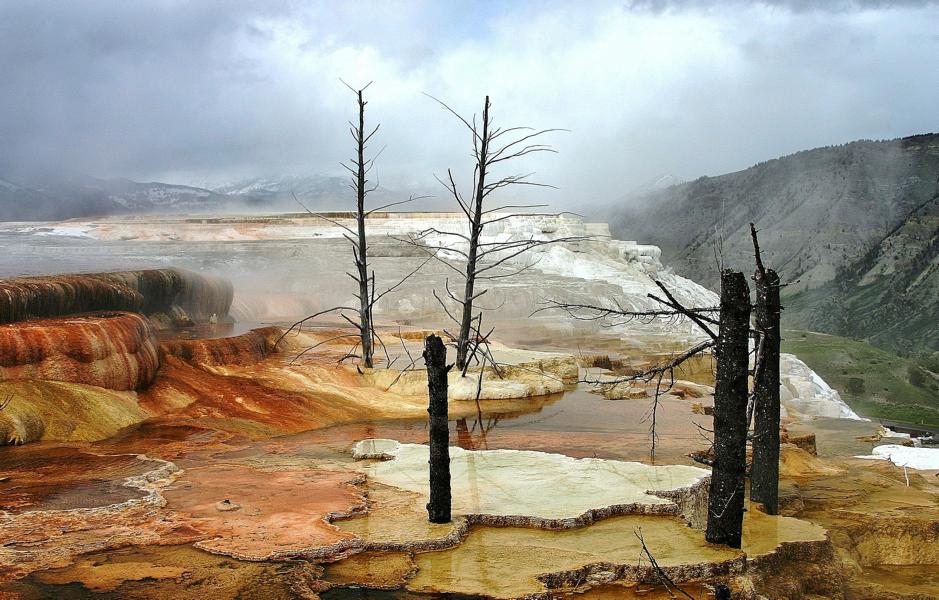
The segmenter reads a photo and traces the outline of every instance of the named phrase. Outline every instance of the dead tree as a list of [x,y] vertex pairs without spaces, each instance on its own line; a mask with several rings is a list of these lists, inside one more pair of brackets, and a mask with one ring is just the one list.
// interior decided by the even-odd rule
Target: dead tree
[[[450,170],[446,180],[438,179],[455,201],[466,219],[467,228],[463,231],[446,231],[430,228],[404,240],[425,249],[429,254],[455,271],[463,280],[463,290],[457,295],[446,286],[447,297],[459,307],[456,316],[449,311],[441,298],[437,297],[450,318],[459,327],[454,339],[456,347],[456,366],[464,375],[472,360],[483,363],[477,355],[485,344],[479,341],[488,337],[481,329],[481,312],[476,312],[476,301],[488,290],[477,287],[481,281],[509,277],[531,268],[535,263],[527,263],[507,273],[495,270],[507,263],[511,264],[533,248],[560,242],[587,239],[587,236],[547,239],[526,238],[503,241],[484,241],[482,237],[485,227],[509,220],[518,215],[499,211],[544,207],[544,204],[509,205],[487,208],[489,196],[498,190],[512,186],[553,187],[528,180],[531,173],[494,177],[492,170],[503,163],[531,154],[556,151],[548,145],[537,143],[538,137],[558,129],[535,130],[527,127],[495,127],[490,112],[490,99],[486,96],[480,123],[475,115],[470,119],[464,118],[446,104],[436,99],[445,109],[458,118],[471,134],[474,162],[472,188],[468,197],[461,193]],[[456,256],[466,264],[459,266],[445,258],[444,254]],[[428,240],[434,236],[453,243],[433,244]]]
[[668,574],[658,563],[656,559],[649,549],[646,543],[640,528],[633,532],[641,544],[640,565],[643,556],[645,556],[657,577],[671,598],[675,598],[679,597],[672,591],[674,590],[690,600],[695,600],[695,598],[689,594],[675,583],[675,582]]
[[754,415],[750,497],[752,501],[762,503],[767,513],[773,515],[778,514],[778,491],[780,440],[779,436],[780,424],[780,278],[774,270],[765,268],[761,258],[756,229],[751,223],[751,234],[755,251],[756,268],[754,276],[756,291],[755,316],[755,327],[760,337],[754,365],[753,401]]
[[725,270],[721,274],[720,332],[715,349],[717,364],[714,399],[714,455],[709,493],[707,527],[705,536],[707,541],[739,548],[741,543],[745,488],[748,385],[749,369],[749,323],[751,306],[748,286],[743,273]]
[[[369,273],[368,254],[369,249],[366,233],[366,220],[375,212],[413,201],[416,197],[412,196],[405,200],[388,203],[366,211],[366,199],[368,195],[378,189],[378,183],[371,184],[368,178],[377,157],[367,158],[366,151],[371,140],[379,130],[380,124],[366,134],[365,119],[365,108],[368,103],[362,96],[371,83],[357,90],[343,82],[357,96],[358,122],[349,122],[350,132],[355,144],[355,156],[347,162],[340,163],[352,176],[351,188],[356,196],[355,230],[335,218],[311,211],[294,194],[294,200],[310,214],[339,227],[344,231],[343,236],[351,245],[355,266],[355,272],[346,272],[356,283],[358,290],[355,296],[359,305],[354,307],[342,306],[333,307],[309,316],[293,324],[281,337],[294,330],[300,331],[305,323],[325,314],[338,312],[343,319],[355,328],[356,333],[338,336],[327,341],[343,338],[356,338],[355,346],[340,360],[359,359],[361,365],[367,368],[374,367],[376,346],[384,347],[382,340],[376,333],[373,314],[375,305],[382,297],[398,288],[420,268],[414,270],[392,286],[380,293],[376,293],[376,281],[374,269]],[[357,319],[353,320],[344,311],[357,313]],[[386,362],[391,362],[385,349]],[[304,353],[316,348],[305,348]]]
[[664,309],[648,311],[632,311],[616,308],[549,301],[544,309],[563,309],[576,318],[591,320],[610,319],[620,323],[632,320],[687,318],[694,322],[709,338],[662,363],[631,376],[591,382],[609,385],[638,381],[655,382],[656,386],[651,418],[652,456],[655,449],[655,415],[661,393],[672,387],[675,369],[695,355],[713,349],[717,364],[714,400],[713,459],[700,459],[712,467],[706,536],[707,541],[739,548],[741,544],[742,525],[745,494],[749,360],[750,313],[751,309],[748,284],[742,273],[724,269],[721,275],[721,295],[718,321],[712,319],[713,307],[685,308],[661,283],[655,282],[666,298],[650,294]]
[[435,335],[430,335],[425,340],[425,349],[423,354],[427,371],[429,402],[428,408],[429,418],[429,477],[430,497],[426,506],[430,522],[435,523],[446,523],[451,521],[451,497],[448,418],[448,373],[452,366],[446,364],[447,349],[441,338]]
[[616,384],[637,381],[656,382],[656,392],[651,415],[652,455],[655,447],[655,415],[664,380],[666,392],[674,381],[674,370],[695,355],[713,348],[717,361],[717,367],[714,400],[713,459],[708,460],[712,470],[709,492],[706,537],[707,541],[739,548],[741,543],[746,470],[747,417],[749,368],[750,304],[749,289],[743,273],[726,270],[721,273],[721,296],[718,322],[711,317],[712,308],[690,309],[681,305],[661,283],[656,282],[666,298],[648,295],[664,306],[663,310],[647,311],[629,311],[605,307],[548,302],[546,309],[559,308],[586,319],[648,319],[684,317],[693,321],[709,338],[662,364],[632,375],[603,382]]
[[708,337],[684,351],[675,354],[643,371],[626,376],[606,379],[584,380],[590,384],[612,387],[637,383],[655,383],[653,402],[643,420],[649,422],[650,442],[650,458],[654,461],[658,436],[656,430],[658,410],[661,396],[671,390],[675,381],[675,371],[688,361],[699,355],[712,351],[718,338],[715,328],[719,323],[712,315],[720,310],[716,307],[685,307],[661,282],[653,280],[663,295],[648,294],[649,298],[660,304],[664,308],[638,311],[626,309],[618,305],[604,306],[546,300],[543,306],[531,314],[552,310],[562,310],[576,320],[597,321],[611,327],[635,322],[649,324],[655,321],[676,322],[686,319],[691,320]]
[[365,156],[365,150],[368,140],[377,132],[380,125],[376,125],[372,132],[366,135],[364,119],[366,102],[363,98],[364,87],[356,91],[358,107],[358,125],[352,125],[351,131],[356,147],[356,156],[353,160],[355,170],[343,164],[354,175],[354,189],[356,193],[357,207],[356,213],[357,235],[353,250],[357,272],[353,277],[358,285],[360,343],[362,364],[367,368],[373,368],[374,334],[367,257],[365,198],[369,190],[366,190],[366,178],[367,166]]

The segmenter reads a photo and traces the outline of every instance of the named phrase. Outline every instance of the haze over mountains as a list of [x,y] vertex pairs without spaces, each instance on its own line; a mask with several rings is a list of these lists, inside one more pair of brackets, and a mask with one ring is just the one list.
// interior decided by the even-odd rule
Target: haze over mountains
[[[939,349],[939,134],[925,134],[887,141],[862,141],[808,150],[758,164],[738,172],[680,183],[671,175],[658,175],[598,216],[609,221],[616,237],[661,246],[663,262],[683,275],[716,290],[720,265],[749,269],[753,254],[747,229],[750,222],[757,224],[766,261],[777,268],[786,283],[786,325],[863,339],[906,355]],[[348,177],[291,175],[247,178],[211,189],[168,183],[95,178],[77,173],[18,182],[0,177],[0,221],[26,221],[136,213],[299,212],[298,200],[312,210],[343,210],[349,208]],[[373,205],[399,201],[407,194],[380,188],[370,197]],[[451,209],[442,195],[404,209]]]
[[623,200],[608,215],[615,235],[623,239],[639,239],[662,247],[664,261],[679,273],[714,288],[720,266],[750,269],[753,252],[747,228],[751,221],[758,227],[765,259],[789,285],[784,292],[790,309],[783,316],[789,325],[865,339],[902,353],[939,349],[939,134],[926,134],[886,141],[861,141],[810,150],[758,164],[739,172],[699,179]]
[[[79,173],[34,178],[24,183],[0,177],[0,221],[46,221],[79,217],[168,212],[184,213],[235,212],[296,212],[303,209],[292,195],[309,208],[335,210],[345,207],[351,198],[347,177],[327,176],[288,176],[245,179],[213,189],[159,182],[137,182],[126,179],[101,179]],[[380,187],[370,196],[373,202],[390,202],[407,197]]]

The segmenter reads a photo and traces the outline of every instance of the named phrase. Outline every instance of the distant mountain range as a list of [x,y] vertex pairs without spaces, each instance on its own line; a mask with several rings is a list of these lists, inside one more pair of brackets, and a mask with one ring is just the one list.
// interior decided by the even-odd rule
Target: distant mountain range
[[[329,210],[351,209],[353,198],[348,177],[312,176],[291,176],[248,179],[213,189],[156,182],[137,182],[126,179],[102,179],[80,174],[70,174],[65,176],[35,177],[27,181],[17,181],[0,177],[0,221],[44,221],[83,217],[122,214],[165,212],[190,213],[217,212],[297,212],[303,210],[294,197],[312,210]],[[407,197],[379,187],[369,197],[370,205],[392,202]]]
[[807,328],[866,340],[904,354],[939,350],[939,134],[927,134],[887,141],[861,141],[810,150],[757,164],[743,171],[700,179],[622,199],[607,215],[615,236],[659,245],[663,251],[662,260],[681,274],[717,290],[720,265],[752,271],[753,263],[748,224],[753,221],[759,230],[765,261],[776,268],[788,286],[784,289],[784,320],[789,327]]

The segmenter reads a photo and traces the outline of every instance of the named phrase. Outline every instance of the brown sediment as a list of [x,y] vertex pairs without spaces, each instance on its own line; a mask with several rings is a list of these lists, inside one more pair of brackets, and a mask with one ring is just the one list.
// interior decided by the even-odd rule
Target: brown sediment
[[144,387],[151,383],[159,367],[159,357],[154,330],[148,320],[141,315],[123,312],[47,319],[0,325],[0,380],[31,379],[61,381],[97,386],[114,390],[132,390]]
[[312,365],[286,366],[275,358],[249,367],[223,366],[199,368],[173,356],[167,356],[164,365],[153,384],[140,394],[140,405],[165,420],[174,422],[189,421],[202,426],[259,438],[298,432],[344,422],[404,416],[414,418],[426,413],[426,401],[381,392],[363,385],[352,367],[336,368]]
[[21,444],[43,440],[52,441],[96,441],[109,438],[125,427],[139,423],[151,415],[138,404],[135,392],[109,390],[94,386],[50,381],[22,380],[0,382],[0,398],[9,398],[9,402],[0,413],[0,444]]
[[[583,600],[673,600],[677,597],[683,597],[670,587],[658,582],[649,584],[624,581],[598,586],[578,593],[577,598]],[[712,587],[701,583],[691,582],[684,582],[681,586],[681,590],[700,600],[706,600],[714,598]],[[744,596],[738,593],[734,598],[744,600]]]
[[[161,510],[165,502],[159,491],[177,477],[178,469],[173,463],[141,456],[119,457],[101,457],[69,448],[61,460],[48,464],[45,470],[35,470],[33,475],[19,468],[9,471],[9,480],[0,484],[6,487],[12,503],[0,516],[0,539],[6,540],[0,548],[0,581],[19,578],[31,571],[66,566],[76,555],[140,544],[183,543],[198,539],[200,532]],[[17,465],[4,459],[4,465]],[[57,469],[67,463],[69,468]]]
[[298,598],[313,598],[321,568],[304,561],[276,562],[246,562],[208,553],[188,546],[149,546],[94,553],[81,557],[67,567],[37,573],[11,586],[25,598],[64,596],[78,585],[84,594],[103,594],[111,597],[147,600],[163,600],[167,598],[199,598],[207,600],[235,598],[260,598],[275,600],[290,600]]
[[[164,491],[168,509],[203,533],[206,539],[196,543],[196,547],[213,553],[226,555],[245,560],[265,560],[295,556],[310,558],[335,558],[362,545],[353,535],[330,524],[329,520],[341,517],[347,517],[365,510],[365,498],[359,489],[365,478],[355,471],[328,471],[320,469],[293,469],[262,470],[246,466],[220,464],[188,469],[172,486]],[[226,502],[234,510],[220,510],[219,502]]]
[[793,479],[810,477],[814,475],[835,475],[843,473],[843,469],[819,458],[800,447],[787,444],[780,447],[780,477]]
[[[939,568],[939,500],[939,486],[923,473],[911,469],[906,472],[886,461],[865,461],[848,458],[817,459],[801,451],[803,458],[808,457],[829,468],[787,468],[786,478],[797,487],[801,509],[796,515],[826,528],[836,552],[836,568],[844,582],[845,597],[889,600],[936,597],[934,583],[927,578],[900,577],[899,573],[917,571],[924,573]],[[841,424],[825,421],[819,431],[819,454],[831,455],[832,449],[845,446],[853,451],[858,443],[858,433],[872,424],[848,422]],[[789,586],[797,585],[800,579],[809,581],[817,567],[810,561],[794,557],[792,565],[805,565],[810,571],[803,575],[794,572]],[[875,574],[883,570],[894,570],[898,575],[894,578],[885,578]],[[868,453],[870,446],[861,446],[861,452]],[[837,426],[844,428],[839,439]],[[824,581],[824,572],[815,579]]]
[[463,543],[451,550],[418,554],[415,558],[419,571],[408,583],[408,589],[420,592],[445,592],[484,595],[497,598],[514,598],[553,591],[583,589],[620,580],[643,581],[654,577],[652,568],[645,561],[642,567],[636,567],[642,554],[641,545],[635,534],[640,531],[662,567],[674,574],[678,581],[720,575],[744,569],[745,556],[734,550],[705,543],[701,532],[689,528],[679,519],[649,516],[625,516],[608,519],[585,528],[561,531],[508,527],[503,528],[479,527],[472,529]]
[[[757,575],[767,577],[784,565],[801,564],[800,560],[826,561],[833,554],[823,529],[808,522],[750,511],[745,519],[743,552],[705,543],[702,532],[688,527],[683,519],[662,515],[634,515],[610,517],[582,527],[553,531],[542,528],[543,523],[528,523],[523,527],[514,526],[524,521],[472,515],[455,519],[450,525],[429,524],[415,494],[369,482],[369,513],[334,523],[361,538],[365,551],[375,553],[413,553],[418,572],[406,582],[409,590],[423,592],[478,594],[500,598],[548,598],[551,592],[580,591],[617,582],[658,584],[658,575],[645,560],[635,533],[641,532],[652,553],[668,575],[676,582],[713,581],[717,578]],[[336,565],[345,574],[340,584],[366,584],[354,577],[355,568],[341,561]],[[378,573],[386,573],[380,562],[376,562]]]
[[817,457],[817,447],[816,436],[814,432],[803,432],[799,434],[793,434],[783,427],[780,434],[781,438],[781,443],[788,444],[798,447],[812,455]]
[[224,279],[175,268],[168,269],[10,278],[0,281],[0,323],[9,323],[31,319],[62,316],[97,311],[131,311],[149,315],[160,313],[167,315],[171,320],[181,318],[199,322],[209,321],[213,315],[220,320],[227,317],[233,294],[232,285]]
[[[770,598],[795,599],[818,597],[837,599],[844,598],[845,585],[840,562],[832,545],[822,528],[794,519],[781,522],[772,517],[764,515],[762,519],[745,520],[745,533],[756,547],[744,548],[748,555],[747,576],[757,591]],[[798,541],[790,541],[775,533],[784,526],[787,537],[792,538],[804,535],[805,539]],[[752,516],[756,517],[764,513],[751,510]],[[811,531],[813,527],[818,531]]]
[[325,565],[323,579],[331,585],[336,586],[351,585],[365,587],[370,589],[393,590],[404,587],[408,578],[414,575],[417,570],[412,555],[407,552],[362,552],[335,563]]
[[[22,381],[0,383],[0,399],[8,388],[23,398],[40,398],[46,439],[100,439],[151,415],[151,419],[108,440],[77,451],[83,456],[56,458],[47,444],[35,449],[51,460],[31,478],[23,474],[35,463],[0,456],[0,490],[10,515],[0,518],[0,534],[15,543],[0,549],[0,559],[16,566],[6,578],[70,563],[78,553],[108,550],[77,562],[74,570],[29,577],[29,586],[49,574],[42,585],[59,586],[75,582],[90,590],[137,597],[169,597],[186,589],[210,598],[210,584],[224,590],[247,589],[248,573],[267,578],[276,591],[288,580],[311,593],[320,586],[357,584],[391,589],[405,580],[423,582],[427,571],[415,573],[407,553],[437,550],[432,566],[451,560],[453,578],[463,569],[474,582],[494,560],[525,572],[530,554],[542,552],[550,564],[543,571],[510,579],[536,595],[550,594],[548,583],[580,591],[589,585],[628,590],[622,597],[651,597],[623,577],[655,582],[649,571],[633,571],[636,560],[591,558],[595,528],[618,519],[637,519],[654,555],[662,544],[655,522],[670,520],[687,535],[702,536],[682,523],[701,521],[702,496],[691,489],[665,494],[669,515],[616,516],[639,508],[630,505],[594,510],[574,519],[471,515],[431,531],[419,496],[368,482],[368,514],[356,516],[366,503],[353,465],[342,456],[353,439],[391,437],[410,442],[425,442],[426,397],[374,389],[354,369],[326,364],[343,349],[338,345],[313,359],[288,363],[282,354],[269,354],[271,330],[226,339],[165,343],[165,363],[150,388],[137,394],[67,383]],[[698,561],[697,546],[675,536],[676,547],[689,551],[680,563],[667,566],[693,590],[703,591],[700,578],[740,583],[739,598],[774,597],[836,596],[842,560],[862,569],[915,559],[911,549],[935,547],[935,498],[920,476],[910,471],[912,486],[906,489],[902,471],[888,464],[834,462],[811,455],[807,435],[800,431],[783,453],[784,489],[790,489],[790,511],[832,528],[838,554],[796,522],[759,523],[758,511],[748,513],[744,537],[766,542],[745,547],[747,568],[739,572],[740,557]],[[632,460],[648,458],[647,426],[634,424],[648,408],[644,403],[609,403],[579,389],[568,394],[516,401],[451,402],[451,415],[469,418],[450,438],[466,448],[513,448]],[[309,571],[296,582],[283,565],[208,562],[178,576],[191,549],[166,550],[175,556],[163,561],[158,544],[196,543],[214,552],[265,561],[290,557],[337,561],[334,581],[314,583]],[[685,462],[681,455],[703,444],[691,419],[707,426],[707,419],[693,416],[691,402],[666,397],[659,409],[659,460]],[[188,470],[160,479],[158,495],[171,498],[164,508],[150,490],[124,484],[127,478],[159,470],[156,462],[105,454],[149,449]],[[527,545],[513,534],[490,546],[473,541],[477,531],[537,531],[539,543]],[[0,428],[14,419],[33,424],[35,413],[14,416],[29,403],[15,399],[0,415]],[[574,548],[556,541],[576,530],[584,536]],[[123,550],[128,558],[117,559],[112,549],[137,544],[148,547]],[[858,478],[855,469],[873,470],[880,479]],[[633,529],[627,527],[608,537],[633,538]],[[921,566],[932,568],[933,553],[923,552]],[[301,434],[269,441],[267,437],[318,428]],[[846,584],[850,590],[869,590],[856,579]],[[241,582],[228,588],[227,569]],[[519,539],[523,544],[516,554],[508,547]],[[825,454],[825,437],[819,437],[819,454]],[[550,410],[581,396],[562,411]],[[430,554],[418,554],[415,563],[430,560]],[[847,472],[850,483],[837,483]],[[466,545],[476,550],[457,554]]]

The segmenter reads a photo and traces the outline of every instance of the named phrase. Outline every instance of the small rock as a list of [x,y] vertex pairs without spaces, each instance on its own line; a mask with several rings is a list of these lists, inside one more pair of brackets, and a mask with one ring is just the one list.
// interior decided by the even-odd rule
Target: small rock
[[232,502],[228,499],[226,499],[221,501],[216,504],[216,508],[218,511],[225,512],[235,511],[240,510],[241,506],[237,504]]

